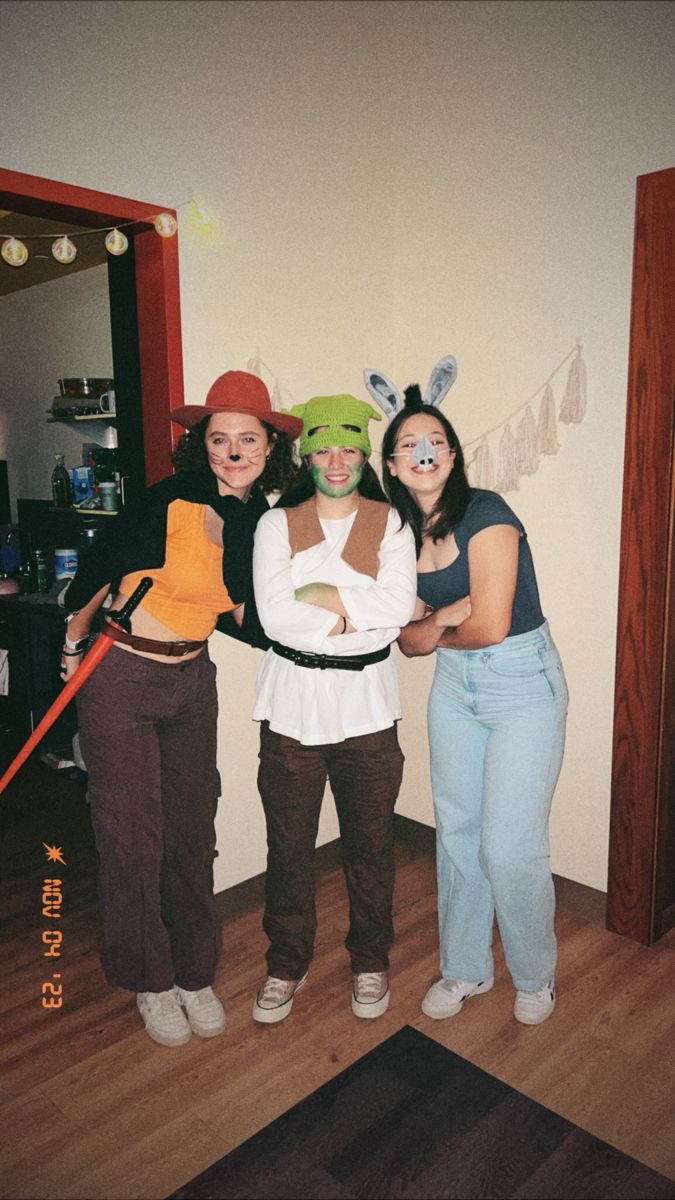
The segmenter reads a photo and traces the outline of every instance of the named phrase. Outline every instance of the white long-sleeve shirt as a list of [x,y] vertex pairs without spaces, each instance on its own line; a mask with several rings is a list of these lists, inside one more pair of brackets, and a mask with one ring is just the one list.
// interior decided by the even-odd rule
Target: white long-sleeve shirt
[[[253,568],[256,602],[262,626],[270,639],[304,652],[332,655],[360,655],[380,650],[396,640],[400,630],[412,617],[416,594],[416,559],[413,533],[407,526],[401,529],[398,515],[391,509],[379,549],[377,579],[357,571],[340,558],[355,519],[355,513],[340,519],[319,521],[325,540],[291,557],[286,510],[273,508],[262,516],[256,529]],[[258,671],[254,720],[268,720],[271,729],[308,745],[337,742],[389,727],[401,716],[398,685],[392,656],[359,671],[300,667],[268,650]],[[336,585],[354,633],[330,636],[337,614],[294,599],[295,588],[314,582]]]

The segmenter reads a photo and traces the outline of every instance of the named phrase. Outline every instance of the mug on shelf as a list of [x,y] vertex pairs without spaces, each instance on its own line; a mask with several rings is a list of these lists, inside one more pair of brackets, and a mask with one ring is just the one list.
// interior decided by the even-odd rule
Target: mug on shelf
[[98,404],[100,412],[104,414],[115,414],[116,410],[115,390],[109,390],[98,397]]

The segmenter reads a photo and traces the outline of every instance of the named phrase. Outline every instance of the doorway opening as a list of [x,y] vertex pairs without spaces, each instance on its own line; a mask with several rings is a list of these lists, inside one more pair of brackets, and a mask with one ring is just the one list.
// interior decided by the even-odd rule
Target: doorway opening
[[183,379],[177,237],[161,238],[154,229],[154,219],[160,210],[175,215],[173,210],[126,198],[23,173],[0,169],[0,208],[56,221],[60,220],[94,229],[133,222],[125,231],[130,239],[130,252],[111,263],[110,280],[111,318],[115,367],[130,380],[136,373],[140,403],[135,415],[139,437],[128,437],[128,445],[143,445],[142,482],[149,485],[171,473],[172,434],[168,411],[183,404]]

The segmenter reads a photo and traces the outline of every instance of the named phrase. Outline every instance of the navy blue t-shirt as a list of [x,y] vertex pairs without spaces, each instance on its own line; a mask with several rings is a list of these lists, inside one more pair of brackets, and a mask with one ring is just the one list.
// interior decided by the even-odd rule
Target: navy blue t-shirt
[[531,552],[524,527],[503,498],[495,492],[472,488],[470,501],[454,532],[459,555],[448,567],[438,570],[418,573],[417,595],[434,610],[470,594],[468,544],[472,536],[485,528],[496,525],[511,525],[519,531],[518,570],[511,625],[508,636],[515,636],[538,628],[545,620],[541,608]]

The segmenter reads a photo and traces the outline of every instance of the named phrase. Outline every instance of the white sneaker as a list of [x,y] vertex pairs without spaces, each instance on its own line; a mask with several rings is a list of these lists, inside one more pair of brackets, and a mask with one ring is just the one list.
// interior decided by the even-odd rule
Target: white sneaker
[[253,1019],[260,1023],[274,1023],[282,1021],[290,1012],[293,1004],[294,994],[305,984],[307,977],[306,972],[300,980],[283,980],[269,975],[255,997],[252,1011]]
[[555,992],[555,983],[553,979],[536,992],[517,991],[514,1007],[514,1016],[521,1023],[528,1025],[537,1025],[546,1020],[554,1010],[556,997]]
[[226,1025],[226,1017],[222,1004],[214,994],[210,985],[196,991],[191,991],[175,986],[174,991],[179,1003],[184,1010],[191,1030],[200,1037],[207,1038],[216,1036],[224,1030]]
[[452,979],[441,979],[430,988],[424,997],[421,1006],[423,1013],[428,1017],[439,1020],[455,1015],[460,1012],[466,1000],[472,996],[485,993],[492,989],[495,980],[491,977],[482,981],[474,982]]
[[365,972],[354,975],[351,1005],[355,1016],[366,1019],[372,1019],[383,1015],[389,1007],[390,993],[387,972]]
[[181,1046],[191,1039],[191,1029],[173,989],[168,991],[158,992],[145,992],[137,994],[137,1005],[148,1035],[160,1045],[172,1047]]

